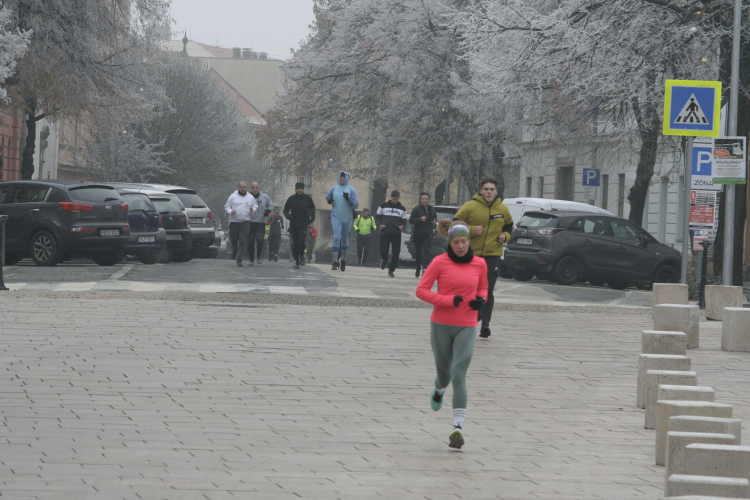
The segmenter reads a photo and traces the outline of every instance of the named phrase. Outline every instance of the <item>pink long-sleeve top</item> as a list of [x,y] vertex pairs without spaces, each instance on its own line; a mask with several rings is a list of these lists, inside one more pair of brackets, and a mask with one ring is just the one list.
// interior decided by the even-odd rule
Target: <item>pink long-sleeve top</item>
[[[476,326],[478,322],[478,311],[469,308],[469,301],[474,300],[477,295],[483,297],[486,301],[488,285],[486,263],[483,258],[476,256],[469,263],[456,263],[450,259],[449,254],[445,253],[434,258],[427,268],[416,289],[416,296],[420,299],[434,305],[431,321],[437,323],[455,326]],[[453,302],[456,295],[461,295],[463,300],[458,307],[454,306]],[[431,290],[435,280],[438,284],[437,294]]]

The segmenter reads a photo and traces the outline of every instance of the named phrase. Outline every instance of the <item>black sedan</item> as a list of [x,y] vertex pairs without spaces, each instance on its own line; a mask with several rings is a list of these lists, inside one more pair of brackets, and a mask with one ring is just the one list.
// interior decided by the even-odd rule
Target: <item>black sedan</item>
[[650,289],[653,283],[673,283],[679,281],[681,253],[673,248],[659,242],[642,228],[628,220],[618,217],[574,211],[527,212],[518,223],[505,252],[505,262],[514,278],[520,281],[529,281],[534,275],[566,285],[584,281],[600,286],[606,283],[613,289],[624,289],[633,284],[642,289]]

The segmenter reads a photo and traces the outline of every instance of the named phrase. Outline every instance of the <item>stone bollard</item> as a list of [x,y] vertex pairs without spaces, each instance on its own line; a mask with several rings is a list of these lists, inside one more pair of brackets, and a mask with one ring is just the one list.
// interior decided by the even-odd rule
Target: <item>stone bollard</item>
[[655,463],[658,465],[666,465],[666,443],[668,422],[670,417],[681,415],[688,415],[712,417],[727,418],[731,418],[733,409],[732,405],[708,402],[696,401],[657,401],[657,415],[655,445]]
[[722,321],[725,307],[735,307],[742,308],[744,303],[743,287],[739,286],[730,286],[708,285],[705,288],[705,314],[707,319]]
[[740,439],[732,434],[702,433],[696,432],[681,432],[669,431],[667,434],[667,448],[665,478],[665,488],[666,488],[668,480],[672,474],[684,474],[684,451],[686,446],[694,443],[740,445]]
[[688,305],[688,285],[684,284],[676,284],[654,283],[652,290],[652,305],[655,306],[661,304],[677,304]]
[[687,495],[710,495],[720,498],[732,498],[745,499],[750,498],[750,480],[743,478],[738,478],[703,476],[674,474],[668,480],[665,489],[665,494],[667,498],[678,498]]
[[644,408],[644,393],[646,372],[650,370],[685,371],[689,371],[691,364],[690,358],[686,356],[674,355],[646,354],[640,354],[638,366],[636,396],[636,403],[638,408]]
[[684,468],[685,474],[696,475],[750,479],[750,446],[727,445],[694,443],[686,446],[684,452]]
[[687,335],[682,332],[656,331],[652,330],[644,330],[642,333],[642,354],[656,354],[683,355],[687,355]]
[[705,387],[682,385],[660,385],[657,386],[656,391],[651,391],[651,398],[656,393],[655,400],[646,401],[645,421],[644,425],[646,429],[654,429],[656,425],[656,421],[657,401],[700,401],[715,402],[715,393],[713,389],[709,387]]
[[[697,386],[697,372],[687,371],[649,370],[645,375],[643,401],[645,409],[652,407],[654,412],[656,411],[656,404],[659,386],[664,385]],[[645,428],[651,429],[655,428],[655,421],[647,420],[645,423]]]
[[654,330],[661,331],[676,331],[685,333],[687,336],[687,349],[699,348],[699,317],[700,311],[697,305],[660,304],[653,307],[654,325]]
[[737,352],[750,352],[750,309],[739,307],[726,307],[723,314],[721,348],[726,351]]
[[742,424],[742,420],[738,418],[722,418],[688,415],[673,416],[669,418],[667,426],[668,432],[714,433],[721,434],[730,434],[735,436],[738,440],[737,445],[741,445]]

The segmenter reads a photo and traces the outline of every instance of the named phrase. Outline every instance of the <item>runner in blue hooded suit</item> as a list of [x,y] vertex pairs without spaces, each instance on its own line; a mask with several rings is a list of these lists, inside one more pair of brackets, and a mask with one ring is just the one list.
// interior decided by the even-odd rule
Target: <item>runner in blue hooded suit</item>
[[[332,205],[331,220],[334,236],[332,246],[333,264],[332,269],[336,269],[345,270],[346,262],[346,255],[349,245],[349,234],[353,221],[353,209],[358,208],[358,199],[355,189],[349,185],[350,176],[348,172],[341,171],[339,177],[339,182],[330,189],[326,197],[328,204]],[[341,258],[338,257],[339,248],[342,252]]]

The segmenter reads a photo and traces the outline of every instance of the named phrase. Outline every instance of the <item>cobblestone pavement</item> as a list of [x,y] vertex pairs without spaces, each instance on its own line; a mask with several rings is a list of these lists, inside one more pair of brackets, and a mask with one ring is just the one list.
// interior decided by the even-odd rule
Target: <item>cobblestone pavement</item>
[[[657,499],[663,489],[663,468],[653,465],[654,431],[643,430],[643,411],[635,409],[635,380],[640,331],[651,327],[650,318],[642,315],[509,312],[496,311],[492,338],[478,343],[468,377],[469,405],[466,429],[467,444],[461,452],[448,450],[447,439],[452,423],[449,403],[439,414],[431,411],[428,399],[435,372],[427,334],[429,311],[424,309],[220,304],[197,302],[14,297],[3,295],[0,304],[0,372],[4,377],[0,395],[0,495],[15,499],[246,499],[340,498],[457,499]],[[718,324],[703,323],[702,349],[690,351],[701,384],[714,386],[718,401],[734,403],[737,417],[748,417],[749,355],[721,352]]]

